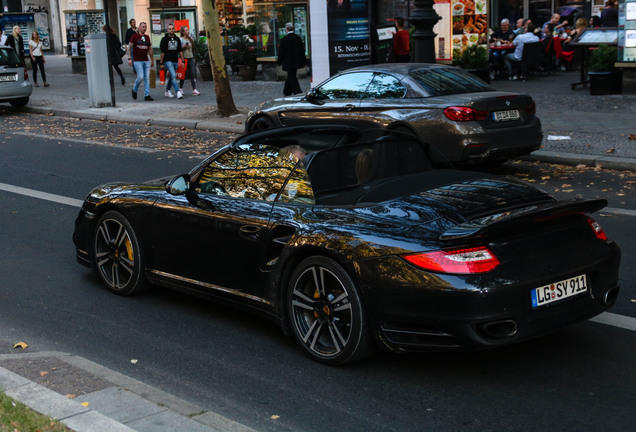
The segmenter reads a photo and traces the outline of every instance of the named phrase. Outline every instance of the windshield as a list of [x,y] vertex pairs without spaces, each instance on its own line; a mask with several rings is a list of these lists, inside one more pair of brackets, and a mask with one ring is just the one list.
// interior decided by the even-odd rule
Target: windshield
[[20,62],[18,56],[14,50],[9,48],[0,48],[0,66],[6,66],[4,67],[14,68],[22,66]]
[[411,72],[410,75],[423,89],[430,97],[466,93],[492,91],[494,90],[484,82],[475,77],[471,74],[456,68],[431,68],[429,69],[422,69]]

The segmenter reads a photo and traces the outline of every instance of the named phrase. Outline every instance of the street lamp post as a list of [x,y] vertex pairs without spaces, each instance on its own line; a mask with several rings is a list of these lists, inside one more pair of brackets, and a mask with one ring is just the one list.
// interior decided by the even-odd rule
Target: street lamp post
[[415,12],[410,17],[410,21],[415,27],[415,31],[412,36],[414,40],[414,54],[413,58],[415,63],[435,63],[435,54],[434,39],[436,35],[433,31],[433,27],[441,17],[437,14],[433,8],[434,0],[414,0]]

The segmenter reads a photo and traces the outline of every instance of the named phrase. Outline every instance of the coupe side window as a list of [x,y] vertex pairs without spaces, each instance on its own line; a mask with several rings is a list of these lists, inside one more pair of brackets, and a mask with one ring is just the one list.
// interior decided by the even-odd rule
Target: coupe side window
[[381,73],[375,74],[375,75],[373,80],[368,87],[364,97],[368,99],[396,99],[403,98],[406,93],[406,88],[400,81],[393,76]]
[[322,85],[319,89],[319,98],[324,99],[354,99],[361,98],[364,94],[373,77],[373,74],[369,72],[361,72],[359,73],[348,73],[335,77]]
[[268,201],[274,201],[296,165],[297,159],[285,152],[281,153],[280,149],[267,146],[245,145],[238,149],[231,149],[218,157],[206,167],[199,178],[196,192],[228,196],[236,198],[244,198]]

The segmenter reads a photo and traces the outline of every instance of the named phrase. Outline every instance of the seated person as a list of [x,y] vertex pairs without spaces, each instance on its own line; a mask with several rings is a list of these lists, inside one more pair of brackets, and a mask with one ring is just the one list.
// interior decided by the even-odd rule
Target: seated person
[[518,79],[518,75],[513,75],[513,64],[518,64],[522,61],[523,47],[525,43],[539,42],[539,38],[534,34],[535,27],[534,24],[530,23],[527,28],[527,32],[523,34],[516,37],[513,41],[513,45],[515,45],[515,50],[513,53],[509,53],[505,55],[504,60],[508,69],[509,75],[509,79],[514,80]]
[[[503,19],[501,22],[501,28],[493,33],[491,36],[491,43],[509,44],[513,40],[515,36],[514,32],[510,28],[510,23],[508,19]],[[503,69],[504,63],[503,56],[504,58],[505,51],[501,50],[490,50],[489,57],[490,55],[490,61],[495,73],[495,77],[498,76]]]
[[565,27],[569,24],[567,20],[564,20],[564,21],[560,23],[561,16],[557,13],[554,13],[551,17],[551,19],[545,23],[542,27],[542,30],[547,24],[552,23],[554,26],[554,31],[555,31],[560,35],[565,32],[566,32],[566,28]]

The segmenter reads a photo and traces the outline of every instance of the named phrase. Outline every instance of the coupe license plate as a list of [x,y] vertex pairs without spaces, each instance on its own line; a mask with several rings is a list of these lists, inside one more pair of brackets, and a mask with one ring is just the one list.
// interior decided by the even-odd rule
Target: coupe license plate
[[519,110],[508,110],[504,111],[497,111],[493,112],[493,120],[497,122],[502,121],[516,120],[520,119],[520,115]]
[[554,302],[567,298],[575,296],[588,291],[587,280],[586,275],[580,275],[578,276],[533,289],[531,293],[532,308],[535,308]]
[[13,74],[9,75],[0,75],[0,82],[13,82],[17,81],[17,74]]

